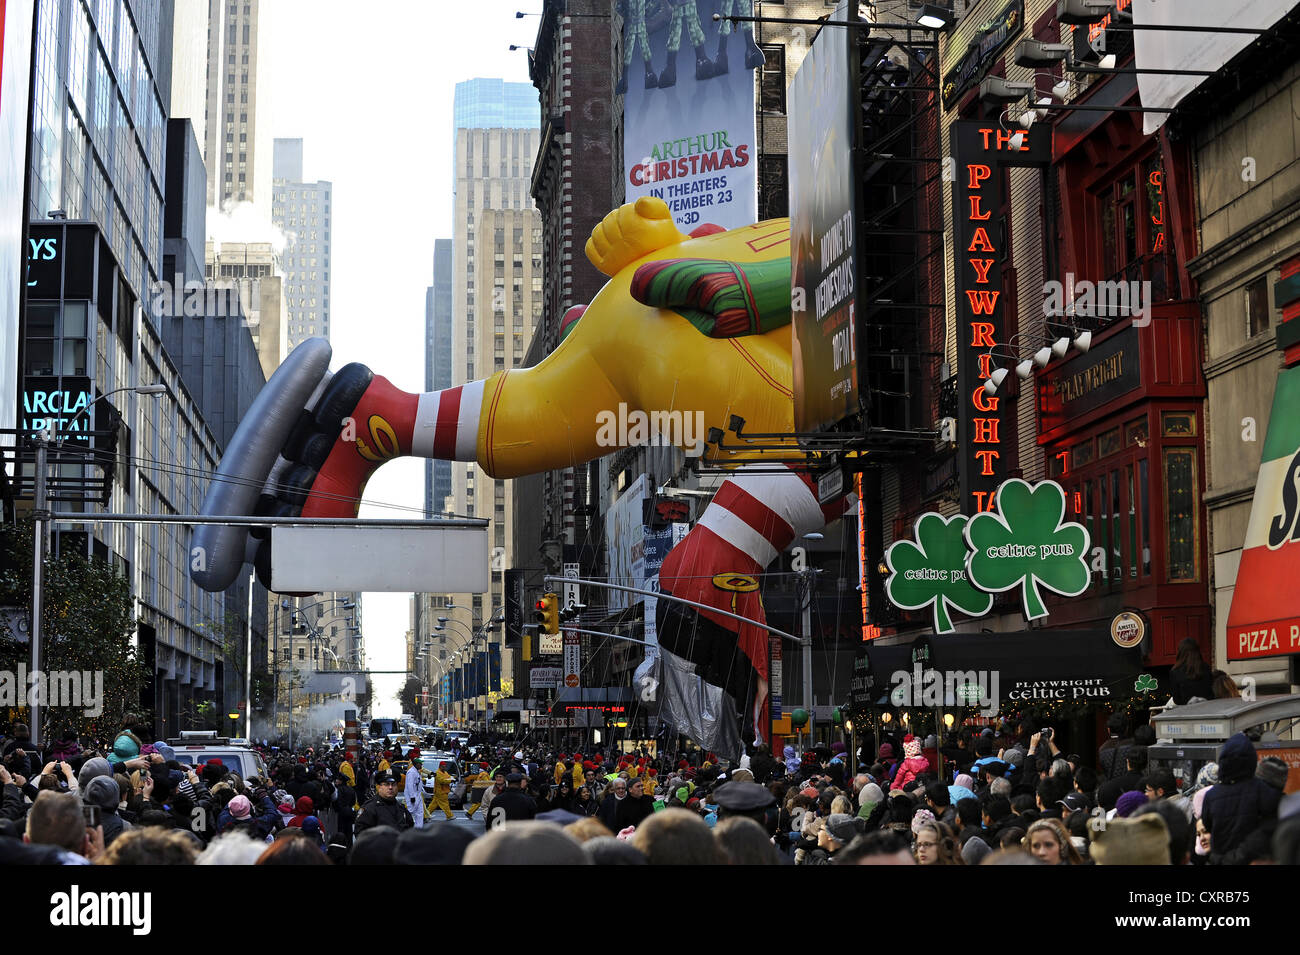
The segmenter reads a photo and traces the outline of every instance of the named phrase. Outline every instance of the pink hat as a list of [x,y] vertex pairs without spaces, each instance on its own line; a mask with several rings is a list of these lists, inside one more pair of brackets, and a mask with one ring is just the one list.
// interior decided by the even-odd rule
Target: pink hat
[[231,799],[227,807],[232,817],[240,820],[249,818],[251,811],[251,802],[245,795],[239,795]]

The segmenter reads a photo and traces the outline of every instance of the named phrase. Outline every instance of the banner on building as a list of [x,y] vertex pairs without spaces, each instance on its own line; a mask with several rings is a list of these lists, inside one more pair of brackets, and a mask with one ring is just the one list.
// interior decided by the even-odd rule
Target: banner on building
[[[1230,4],[1219,0],[1132,0],[1120,6],[1128,6],[1134,24],[1138,26],[1161,25],[1194,25],[1207,27],[1205,31],[1184,31],[1141,29],[1133,31],[1134,65],[1139,70],[1185,70],[1192,66],[1197,70],[1216,71],[1257,39],[1255,35],[1214,32],[1217,27],[1271,28],[1295,6],[1295,0],[1234,0]],[[1152,108],[1173,108],[1208,77],[1139,73],[1137,79],[1141,105]],[[1169,114],[1144,112],[1144,132],[1148,136],[1160,128]]]
[[490,692],[499,693],[501,689],[501,674],[502,668],[501,645],[493,643],[489,645],[488,663],[490,678],[489,686]]
[[[643,506],[647,485],[646,477],[643,472],[623,493],[606,513],[605,526],[609,582],[624,586],[639,587],[644,575],[644,539]],[[607,606],[610,611],[626,609],[641,599],[638,595],[611,589],[608,593]]]
[[503,582],[503,594],[505,614],[504,622],[505,626],[504,645],[508,648],[519,649],[522,645],[523,627],[525,623],[524,592],[524,573],[522,569],[511,568],[505,571]]
[[1278,377],[1251,510],[1227,622],[1227,649],[1229,661],[1300,653],[1300,601],[1296,597],[1295,581],[1300,578],[1300,496],[1297,492],[1297,477],[1300,473],[1300,365],[1283,369]]
[[[817,35],[788,89],[790,231],[792,276],[791,308],[794,343],[793,385],[796,432],[827,429],[860,411],[855,302],[859,280],[856,194],[854,170],[857,141],[857,66],[855,29],[825,28]],[[842,4],[833,15],[833,19],[857,18],[856,7],[848,11]]]
[[[665,527],[647,526],[643,528],[644,540],[643,579],[640,585],[643,589],[659,591],[659,571],[669,551],[684,539],[691,526],[685,523],[673,523]],[[643,597],[643,638],[646,642],[644,658],[634,673],[633,685],[642,688],[643,692],[657,684],[654,674],[658,661],[657,609],[658,599],[654,597]]]
[[563,683],[566,688],[576,688],[581,686],[581,648],[580,635],[567,631],[564,635],[563,674]]
[[20,334],[19,319],[27,254],[24,239],[26,217],[24,187],[28,165],[27,152],[34,0],[0,0],[0,430],[17,427],[19,379],[18,356]]
[[726,0],[693,0],[689,2],[657,2],[633,0],[626,4],[623,25],[623,61],[618,68],[617,92],[623,93],[625,192],[628,203],[644,196],[656,196],[668,204],[678,229],[687,233],[708,222],[729,229],[752,224],[757,217],[757,160],[753,71],[764,64],[764,55],[754,42],[750,23],[713,19],[714,13],[748,15],[753,5]]
[[561,682],[563,677],[562,669],[557,667],[532,667],[530,671],[529,686],[534,689],[557,689]]

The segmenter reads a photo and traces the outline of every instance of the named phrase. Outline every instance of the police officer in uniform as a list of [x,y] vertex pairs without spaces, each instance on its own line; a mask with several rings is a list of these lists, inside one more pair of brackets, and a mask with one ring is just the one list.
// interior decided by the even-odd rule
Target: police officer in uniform
[[375,796],[367,802],[358,815],[354,827],[354,833],[358,835],[365,830],[374,826],[387,825],[402,831],[414,827],[414,820],[403,802],[397,798],[397,779],[390,771],[377,772],[374,780]]

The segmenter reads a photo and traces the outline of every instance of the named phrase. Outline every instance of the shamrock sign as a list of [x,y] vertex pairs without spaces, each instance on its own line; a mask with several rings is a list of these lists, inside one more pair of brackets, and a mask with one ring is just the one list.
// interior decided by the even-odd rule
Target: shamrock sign
[[1048,615],[1039,593],[1040,586],[1063,596],[1075,596],[1083,592],[1091,581],[1086,559],[1089,547],[1088,531],[1078,523],[1064,521],[1066,497],[1059,483],[1044,480],[1033,487],[1021,479],[1008,479],[996,493],[996,510],[975,515],[966,523],[965,538],[972,551],[966,563],[971,584],[984,591],[999,592],[1021,587],[1025,615],[1030,621]]
[[1135,683],[1135,691],[1141,693],[1146,693],[1155,691],[1158,685],[1156,679],[1148,674],[1141,674]]
[[898,540],[886,551],[885,560],[891,574],[885,587],[891,603],[903,609],[918,610],[933,604],[935,632],[948,633],[954,629],[949,614],[949,610],[957,610],[974,617],[982,616],[991,609],[993,600],[990,593],[982,592],[971,585],[966,569],[967,550],[963,534],[968,519],[962,514],[948,518],[932,512],[921,515],[915,523],[915,540]]

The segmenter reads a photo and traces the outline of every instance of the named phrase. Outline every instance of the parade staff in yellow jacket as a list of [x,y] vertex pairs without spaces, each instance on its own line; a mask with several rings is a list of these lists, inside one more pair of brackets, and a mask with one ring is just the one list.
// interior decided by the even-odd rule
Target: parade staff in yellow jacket
[[447,819],[454,818],[449,803],[449,797],[453,778],[447,771],[449,763],[444,761],[439,764],[435,777],[434,795],[430,813],[439,809],[443,810]]
[[467,772],[473,772],[465,777],[466,785],[466,801],[472,799],[476,792],[477,783],[477,792],[480,802],[472,802],[466,810],[466,818],[473,818],[474,814],[480,807],[481,801],[488,789],[487,785],[490,781],[489,768],[487,762],[467,765]]

